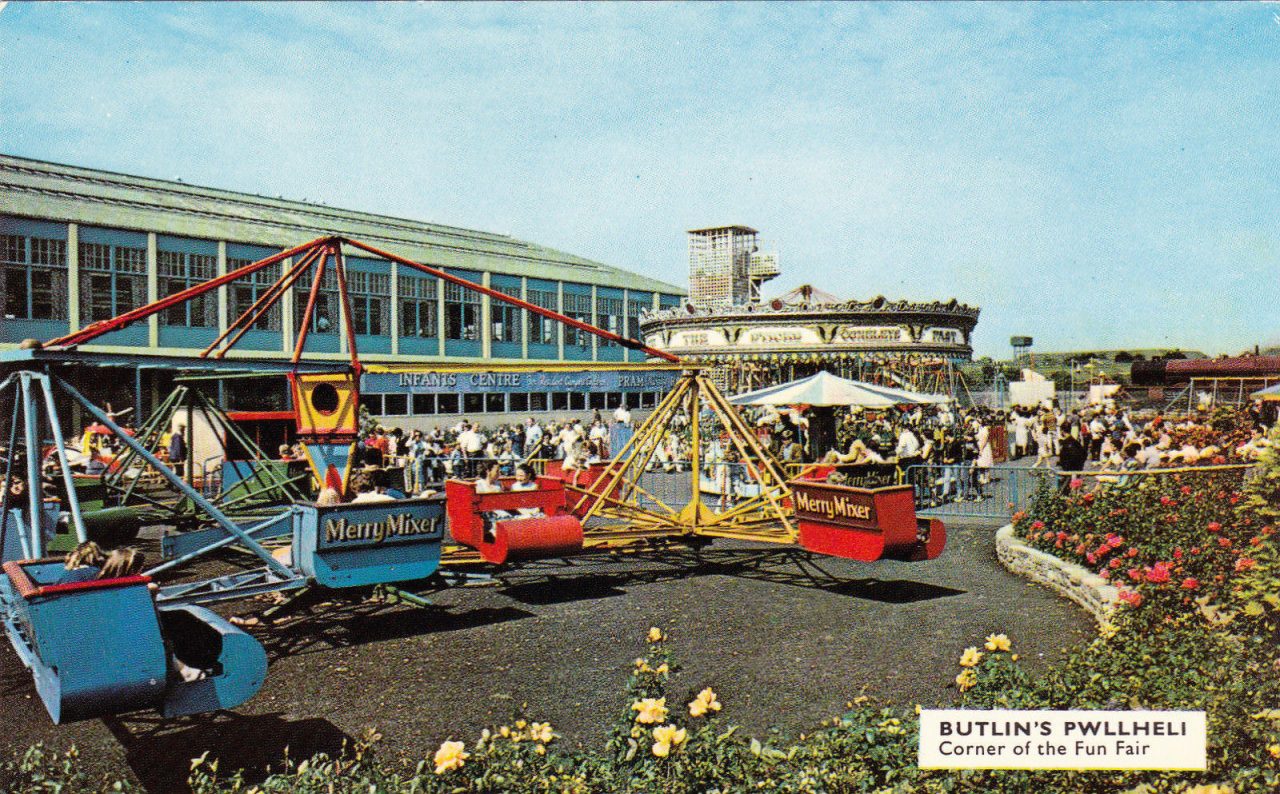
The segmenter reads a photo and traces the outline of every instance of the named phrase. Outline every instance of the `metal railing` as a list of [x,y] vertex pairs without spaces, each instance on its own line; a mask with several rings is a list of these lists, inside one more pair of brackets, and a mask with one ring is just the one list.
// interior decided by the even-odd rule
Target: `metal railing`
[[969,463],[952,464],[927,464],[910,466],[905,474],[905,482],[914,487],[917,514],[934,516],[1008,517],[1014,510],[1025,509],[1038,488],[1049,478],[1055,478],[1059,475],[1054,469],[1005,466],[981,469]]
[[1036,494],[1046,484],[1062,493],[1074,487],[1089,492],[1102,489],[1134,487],[1148,479],[1169,476],[1213,476],[1226,472],[1238,472],[1242,481],[1247,480],[1256,469],[1248,464],[1237,464],[1130,470],[1095,470],[1079,472],[1066,472],[1045,468],[1000,466],[984,470],[965,464],[953,465],[921,465],[909,467],[906,480],[915,488],[916,513],[931,516],[1006,518],[1014,512],[1029,509]]

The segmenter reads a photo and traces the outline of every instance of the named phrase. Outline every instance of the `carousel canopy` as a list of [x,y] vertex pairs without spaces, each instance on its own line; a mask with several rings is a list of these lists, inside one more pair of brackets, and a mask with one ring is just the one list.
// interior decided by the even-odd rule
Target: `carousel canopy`
[[934,404],[950,401],[946,396],[920,393],[845,379],[823,371],[807,378],[745,393],[731,398],[730,402],[735,405],[770,405],[855,406],[867,408],[882,408],[907,404]]
[[1250,399],[1261,400],[1280,401],[1280,383],[1276,385],[1254,392],[1250,395]]

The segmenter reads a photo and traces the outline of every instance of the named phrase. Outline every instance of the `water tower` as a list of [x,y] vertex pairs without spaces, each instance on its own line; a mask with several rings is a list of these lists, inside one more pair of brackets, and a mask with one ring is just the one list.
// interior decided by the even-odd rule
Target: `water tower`
[[1013,349],[1013,357],[1014,363],[1019,365],[1026,363],[1030,366],[1034,366],[1034,360],[1032,352],[1033,338],[1029,336],[1011,336],[1010,343]]

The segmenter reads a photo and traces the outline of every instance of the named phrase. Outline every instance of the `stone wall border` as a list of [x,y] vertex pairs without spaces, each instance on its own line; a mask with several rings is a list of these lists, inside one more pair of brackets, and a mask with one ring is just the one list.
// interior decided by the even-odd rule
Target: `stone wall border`
[[996,552],[1001,563],[1010,571],[1047,587],[1076,603],[1092,616],[1101,628],[1108,628],[1119,602],[1119,590],[1100,576],[1084,568],[1037,549],[1015,536],[1013,524],[1007,524],[996,532]]

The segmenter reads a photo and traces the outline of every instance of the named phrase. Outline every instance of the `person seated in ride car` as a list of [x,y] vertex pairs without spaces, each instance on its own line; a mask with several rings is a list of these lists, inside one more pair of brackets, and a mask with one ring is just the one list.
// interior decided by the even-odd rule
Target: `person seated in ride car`
[[99,580],[129,577],[137,575],[142,569],[146,558],[136,547],[123,547],[112,550],[106,557],[97,576]]
[[586,468],[588,452],[580,439],[576,439],[567,450],[561,466],[562,472],[566,474],[572,474],[571,481],[575,486],[578,482],[579,474]]
[[511,491],[520,491],[537,490],[538,487],[533,469],[527,464],[519,464],[515,470],[515,481],[511,487]]
[[92,541],[87,541],[76,546],[74,550],[67,554],[64,563],[65,573],[61,575],[58,583],[65,583],[87,581],[91,581],[97,578],[101,568],[106,560],[106,556],[97,544]]
[[[477,494],[493,494],[502,493],[504,489],[500,481],[500,467],[496,464],[492,464],[487,467],[484,476],[475,480],[475,490]],[[486,542],[492,543],[496,538],[496,522],[514,517],[508,510],[495,510],[480,512],[483,523],[483,535]]]
[[374,471],[373,476],[375,487],[379,492],[384,494],[394,500],[399,500],[407,498],[407,494],[403,491],[392,486],[391,477],[387,469],[382,468]]
[[500,493],[504,490],[500,481],[500,467],[496,464],[491,464],[487,468],[483,477],[477,479],[475,491],[479,494]]
[[379,492],[371,471],[361,471],[352,476],[351,489],[355,494],[351,504],[376,503],[394,501],[394,498],[383,492]]

